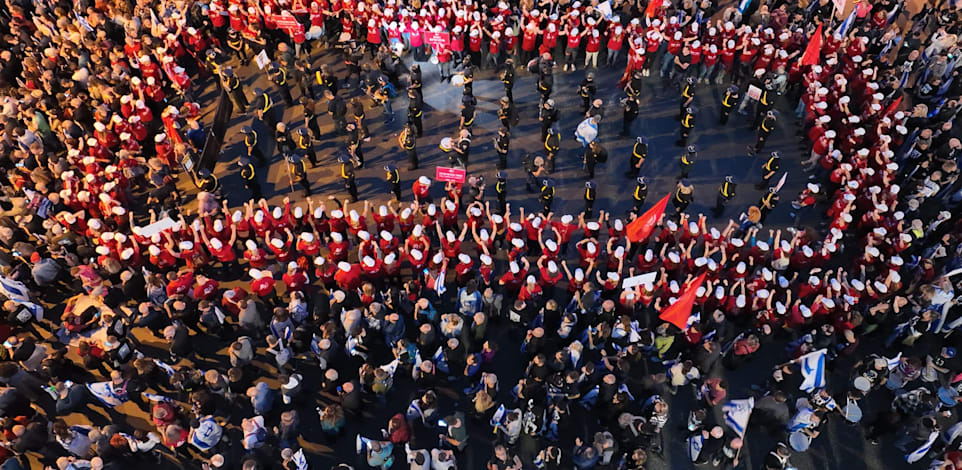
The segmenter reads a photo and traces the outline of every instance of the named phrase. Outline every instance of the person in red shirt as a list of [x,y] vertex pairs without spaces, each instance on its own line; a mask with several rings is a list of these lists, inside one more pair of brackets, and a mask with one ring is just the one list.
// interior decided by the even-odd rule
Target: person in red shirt
[[339,287],[344,290],[356,290],[361,286],[362,280],[362,271],[359,265],[349,263],[345,261],[342,261],[337,264],[337,271],[334,275],[334,280]]
[[166,287],[167,296],[171,297],[184,294],[188,292],[194,283],[194,275],[193,270],[186,268],[182,268],[180,272],[169,272],[167,275],[167,279],[168,283]]
[[555,261],[544,256],[538,259],[538,264],[540,275],[540,284],[545,296],[549,299],[553,298],[554,290],[557,283],[561,281],[563,275]]
[[609,36],[606,45],[607,50],[606,65],[610,67],[614,65],[619,60],[625,37],[624,29],[621,25],[617,25]]
[[198,275],[196,278],[196,282],[192,294],[194,299],[198,301],[203,300],[209,300],[215,297],[219,289],[219,283],[212,279],[206,277],[202,275]]
[[420,176],[412,185],[412,191],[414,194],[416,201],[421,204],[425,204],[430,202],[430,191],[431,179],[426,176]]
[[589,67],[597,68],[597,59],[603,39],[599,30],[593,28],[587,38],[585,50],[586,54],[584,65],[585,69]]
[[288,264],[286,273],[282,276],[282,280],[286,286],[289,297],[294,291],[303,291],[309,282],[307,276],[294,260],[288,263]]
[[275,288],[275,281],[270,270],[263,270],[252,268],[248,271],[251,278],[251,291],[263,299],[268,301],[272,304],[277,304],[277,300]]

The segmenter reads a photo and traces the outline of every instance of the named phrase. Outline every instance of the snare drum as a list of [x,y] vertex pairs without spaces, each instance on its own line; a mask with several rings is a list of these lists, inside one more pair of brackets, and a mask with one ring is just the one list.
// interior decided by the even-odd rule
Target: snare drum
[[442,151],[447,152],[452,151],[454,147],[454,143],[453,139],[449,137],[446,137],[441,139],[439,146]]

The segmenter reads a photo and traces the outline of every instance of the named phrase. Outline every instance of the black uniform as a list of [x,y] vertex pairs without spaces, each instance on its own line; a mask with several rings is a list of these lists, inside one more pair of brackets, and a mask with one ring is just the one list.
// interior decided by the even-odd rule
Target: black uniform
[[683,179],[689,177],[690,170],[694,163],[697,155],[695,152],[686,151],[682,156],[681,154],[679,163],[680,167],[680,175],[678,179]]
[[635,177],[639,173],[640,168],[647,156],[648,148],[648,144],[646,140],[639,141],[637,139],[632,148],[632,153],[629,164],[629,168],[626,174],[629,177]]
[[756,143],[752,146],[749,147],[749,153],[753,155],[761,150],[764,146],[770,134],[774,128],[776,121],[775,115],[766,113],[765,117],[763,117],[758,127]]
[[589,181],[586,185],[584,196],[585,208],[584,213],[586,218],[591,218],[593,215],[593,206],[595,202],[597,194],[596,187],[593,182]]
[[621,136],[627,137],[631,135],[631,126],[633,122],[639,114],[640,110],[640,106],[636,98],[631,97],[624,99],[624,105],[623,126]]
[[738,87],[731,87],[726,92],[722,100],[721,113],[719,123],[723,125],[727,123],[730,114],[739,101]]
[[352,157],[357,163],[357,168],[364,168],[364,152],[361,148],[361,131],[355,128],[347,133],[347,148]]
[[314,150],[311,139],[309,134],[305,132],[300,134],[300,132],[290,138],[295,143],[295,147],[301,155],[307,157],[310,162],[311,162],[312,168],[316,168],[318,165],[315,151]]
[[281,96],[287,106],[293,106],[293,100],[288,83],[287,71],[282,67],[279,66],[275,67],[272,64],[268,74],[271,81],[276,85]]
[[605,162],[607,159],[607,150],[603,147],[597,141],[593,141],[585,150],[584,158],[584,162],[586,173],[586,179],[594,179],[594,169],[596,164],[600,162]]
[[648,187],[646,183],[642,181],[638,181],[634,190],[632,193],[633,209],[635,212],[639,212],[641,208],[644,204],[647,197],[648,191]]
[[770,191],[766,193],[760,198],[759,205],[761,216],[759,222],[764,223],[767,216],[778,204],[779,198],[777,192],[769,190]]
[[423,100],[420,94],[415,92],[413,97],[409,97],[409,104],[407,112],[407,122],[417,129],[417,137],[423,137],[423,125],[422,121],[423,109]]
[[338,80],[336,76],[332,73],[325,73],[319,70],[315,72],[315,82],[319,85],[323,86],[333,94],[336,96],[338,89]]
[[386,173],[386,181],[390,184],[392,188],[392,192],[395,198],[399,201],[401,200],[401,191],[400,174],[398,169],[394,168],[390,168]]
[[456,161],[455,163],[459,166],[466,168],[468,164],[470,153],[470,148],[471,142],[470,138],[461,138],[455,146],[454,151]]
[[240,174],[244,182],[246,188],[250,191],[252,199],[257,200],[262,198],[262,191],[258,181],[254,166],[248,162],[240,162]]
[[541,137],[542,141],[546,137],[550,128],[559,119],[559,111],[553,107],[547,109],[543,104],[540,110],[539,119],[541,123],[542,132]]
[[260,117],[265,126],[269,128],[270,132],[276,133],[277,122],[273,115],[273,108],[274,104],[268,93],[264,92],[257,96],[252,104],[254,110],[260,113]]
[[267,161],[263,154],[259,149],[257,145],[258,141],[258,134],[252,129],[250,133],[245,134],[244,138],[245,144],[248,150],[247,155],[254,158],[258,163],[258,165],[263,166],[267,164]]
[[755,186],[759,189],[762,189],[768,186],[770,180],[780,168],[780,158],[777,153],[773,153],[768,159],[762,167],[762,180]]
[[321,133],[319,125],[317,121],[317,113],[316,109],[317,105],[316,101],[306,96],[301,99],[305,115],[305,124],[310,130],[314,139],[320,140],[321,136]]
[[499,158],[498,163],[498,169],[504,169],[507,167],[507,157],[510,146],[510,135],[506,133],[500,133],[495,138],[494,146]]
[[716,217],[720,217],[723,213],[726,205],[736,196],[736,184],[727,179],[720,186],[716,201],[716,205],[713,212]]
[[342,179],[344,180],[345,188],[349,193],[352,202],[356,202],[358,199],[358,191],[355,178],[354,169],[350,161],[346,162],[342,162],[340,171]]
[[676,145],[683,146],[687,144],[687,140],[695,124],[695,115],[690,109],[686,109],[680,122],[680,137],[676,144]]
[[498,201],[498,213],[503,215],[506,211],[506,206],[507,184],[503,178],[499,178],[496,183],[495,188]]
[[475,107],[472,103],[468,102],[463,104],[461,110],[461,115],[462,127],[470,129],[474,122],[475,118]]
[[556,158],[560,150],[560,144],[561,134],[556,131],[552,131],[545,137],[545,149],[547,153],[546,158],[546,169],[550,172],[554,171]]
[[762,120],[772,108],[774,106],[774,102],[777,97],[777,92],[773,90],[773,86],[770,84],[766,84],[760,95],[753,124],[753,128],[759,128]]
[[693,200],[693,192],[682,192],[682,187],[678,186],[676,189],[672,201],[677,213],[683,212]]
[[288,163],[288,167],[292,181],[302,186],[305,196],[310,196],[311,192],[310,183],[307,177],[307,169],[303,160],[299,155],[293,154],[287,154],[285,157]]
[[276,136],[275,143],[276,147],[279,153],[283,155],[294,152],[295,146],[288,135],[285,133],[280,133]]
[[514,73],[513,64],[506,63],[500,73],[500,78],[504,86],[505,94],[508,97],[509,101],[513,103],[513,95],[512,91],[515,77],[514,78]]
[[551,208],[555,192],[555,188],[551,185],[546,182],[542,184],[540,197],[543,207],[543,215],[546,216],[551,212]]
[[517,117],[513,105],[510,101],[502,102],[501,106],[498,111],[498,116],[502,126],[508,129],[517,123]]
[[593,80],[589,80],[587,77],[582,80],[579,86],[578,93],[583,102],[583,107],[582,112],[587,112],[595,95],[597,89]]
[[328,102],[328,112],[331,116],[334,123],[335,131],[339,133],[344,131],[346,124],[347,107],[344,99],[339,96],[335,95],[335,97]]
[[679,118],[685,114],[685,109],[690,106],[694,99],[695,91],[694,84],[686,82],[682,87],[680,104],[679,113]]
[[419,166],[419,160],[416,148],[416,139],[413,130],[407,130],[403,135],[400,143],[406,154],[409,163],[408,170],[416,170]]
[[239,79],[232,72],[231,74],[223,76],[223,84],[225,88],[229,93],[237,109],[242,110],[247,109],[249,105],[243,86]]
[[541,96],[541,103],[543,103],[549,99],[551,95],[553,88],[553,75],[551,74],[540,75],[537,85],[538,91]]

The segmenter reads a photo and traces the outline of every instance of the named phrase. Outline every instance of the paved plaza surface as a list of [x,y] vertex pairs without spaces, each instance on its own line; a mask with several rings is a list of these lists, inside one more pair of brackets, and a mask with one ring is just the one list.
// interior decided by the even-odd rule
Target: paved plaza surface
[[[795,135],[797,125],[785,100],[778,103],[779,121],[761,156],[748,157],[745,146],[755,141],[750,118],[734,114],[726,127],[717,124],[724,85],[698,84],[696,104],[700,110],[690,143],[698,145],[698,157],[689,179],[695,186],[695,201],[688,209],[689,214],[705,213],[710,225],[720,228],[750,205],[757,204],[762,192],[753,187],[760,178],[763,159],[772,149],[782,153],[782,170],[789,172],[779,206],[767,220],[765,231],[790,224],[790,203],[808,180],[798,164],[802,155]],[[364,143],[365,167],[356,171],[361,200],[383,203],[390,198],[382,167],[390,162],[401,169],[404,202],[412,202],[411,183],[420,175],[434,176],[434,166],[448,166],[447,156],[437,147],[441,139],[456,134],[462,89],[439,81],[436,66],[422,62],[425,134],[417,143],[422,168],[409,173],[403,152],[397,148],[397,135],[404,123],[407,100],[403,91],[393,102],[396,120],[386,125],[381,106],[373,108],[365,97],[371,140]],[[324,469],[344,461],[359,469],[367,467],[354,453],[355,434],[376,438],[391,416],[402,413],[418,391],[410,380],[398,377],[388,403],[368,403],[362,417],[349,417],[344,436],[332,441],[324,440],[314,408],[335,398],[313,392],[321,379],[316,367],[303,367],[310,400],[300,406],[305,446],[312,469]],[[655,76],[644,79],[640,115],[633,125],[634,134],[649,138],[649,156],[640,173],[651,178],[647,208],[675,187],[682,148],[673,145],[678,135],[679,91]],[[595,169],[599,198],[594,208],[612,211],[612,219],[624,216],[630,208],[634,179],[624,177],[634,140],[617,136],[622,126],[621,91],[616,85],[624,67],[597,70],[598,96],[606,105],[599,135],[609,152],[609,160]],[[791,457],[792,466],[808,470],[907,468],[903,455],[889,445],[873,446],[863,438],[863,429],[833,416],[808,452]],[[556,72],[553,96],[561,113],[562,150],[551,178],[556,183],[555,214],[577,214],[583,210],[584,178],[581,169],[581,148],[572,135],[583,116],[577,88],[585,70],[568,73]],[[520,206],[527,212],[541,211],[537,195],[526,191],[520,162],[524,153],[543,150],[537,116],[539,95],[535,91],[535,76],[519,69],[514,93],[521,124],[513,130],[509,163],[509,201],[515,214]],[[484,196],[493,202],[496,158],[492,141],[499,125],[496,113],[504,89],[492,70],[476,71],[474,88],[478,103],[468,176],[484,176],[489,184]],[[664,434],[664,455],[651,457],[648,465],[652,470],[693,468],[685,453],[686,419],[694,398],[690,387],[666,398],[672,409]],[[326,200],[328,196],[346,197],[335,156],[344,139],[333,135],[331,118],[325,113],[319,118],[324,137],[315,147],[321,166],[308,170],[315,200]],[[250,197],[238,175],[237,157],[245,152],[240,127],[252,124],[250,115],[235,111],[216,170],[232,209]],[[786,359],[786,338],[764,345],[754,361],[732,371],[720,367],[713,373],[726,377],[730,398],[747,398],[752,384],[763,384],[775,364]],[[525,372],[519,348],[524,333],[502,323],[493,324],[488,335],[501,345],[493,370],[501,382],[500,402],[510,401],[509,390]],[[291,194],[286,167],[264,128],[257,122],[262,152],[272,160],[269,168],[258,169],[261,185],[271,204],[278,204],[286,196],[307,207],[299,187]],[[459,469],[482,470],[491,453],[493,435],[487,423],[471,422],[470,445],[458,459]],[[756,470],[781,434],[752,426],[746,435],[747,448],[739,468]],[[588,438],[598,429],[595,417],[573,405],[571,423],[562,432],[560,444],[569,457],[574,437]],[[727,174],[738,182],[737,196],[720,220],[711,215],[719,185]],[[216,342],[197,337],[197,365],[225,369],[226,349],[214,350]],[[471,402],[460,392],[468,383],[453,382],[441,388],[443,416],[454,410],[468,410]],[[126,417],[136,427],[149,428],[149,417],[129,402],[99,423]],[[255,86],[269,89],[270,84],[254,65],[238,68],[234,66],[250,94]],[[163,357],[165,345],[144,328],[134,330],[146,353]],[[301,106],[286,109],[275,91],[272,97],[291,129],[304,125]],[[340,77],[346,75],[339,53],[314,50],[313,65],[332,64]],[[867,423],[892,398],[879,391],[864,402]],[[209,126],[217,91],[213,80],[208,78],[201,99]],[[853,359],[836,360],[829,383],[844,386]],[[241,453],[239,424],[243,413],[233,413],[226,436],[233,444],[233,452]],[[663,371],[661,365],[649,364],[646,370],[633,370],[628,386],[635,387],[646,374]],[[416,436],[416,447],[436,447],[436,433],[428,431]],[[273,362],[262,355],[256,365],[266,371],[265,376],[276,376]],[[356,85],[340,92],[346,98],[360,95]],[[338,368],[354,375],[360,363]],[[431,193],[437,200],[444,193],[438,184]],[[373,364],[387,363],[391,358],[372,357]],[[872,353],[871,338],[859,355]],[[821,218],[815,214],[807,223],[817,226]],[[394,468],[408,468],[405,461],[397,461]],[[454,305],[449,290],[445,307]],[[639,401],[647,397],[632,390]]]

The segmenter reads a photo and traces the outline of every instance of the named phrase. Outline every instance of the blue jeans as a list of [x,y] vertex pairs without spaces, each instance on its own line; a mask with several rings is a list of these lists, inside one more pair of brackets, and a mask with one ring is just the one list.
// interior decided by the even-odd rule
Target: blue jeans
[[674,64],[674,60],[675,56],[667,51],[663,57],[663,61],[660,68],[660,76],[664,77],[671,71]]
[[55,408],[58,416],[61,416],[72,413],[84,407],[93,402],[93,397],[88,390],[85,385],[74,383],[63,398],[57,400]]
[[390,99],[388,99],[383,102],[383,104],[385,111],[386,118],[388,121],[392,121],[394,119],[392,106],[391,103]]

